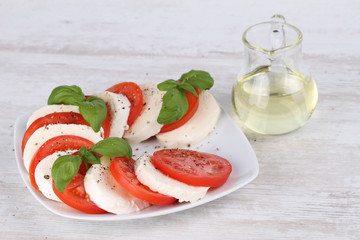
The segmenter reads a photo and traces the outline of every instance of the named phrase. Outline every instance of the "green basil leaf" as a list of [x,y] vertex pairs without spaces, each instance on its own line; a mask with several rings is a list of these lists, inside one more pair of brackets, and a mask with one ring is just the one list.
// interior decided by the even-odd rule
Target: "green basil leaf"
[[163,97],[163,101],[161,110],[159,115],[157,119],[158,123],[163,124],[167,124],[172,123],[178,120],[183,116],[185,115],[188,109],[188,104],[186,96],[183,90],[178,88],[174,88],[168,91],[167,91]]
[[121,138],[115,137],[110,137],[100,141],[91,147],[90,150],[91,151],[104,155],[104,156],[113,157],[127,156],[132,159],[132,151],[131,147],[126,141]]
[[173,80],[167,80],[157,85],[157,88],[162,91],[167,91],[177,87],[178,85],[177,81]]
[[100,159],[97,155],[90,151],[89,152],[85,146],[84,146],[82,147],[81,147],[78,153],[78,157],[79,156],[83,159],[85,163],[98,164],[100,164]]
[[91,96],[79,105],[79,109],[80,113],[83,117],[90,125],[92,129],[96,132],[100,131],[101,126],[107,115],[107,108],[105,102],[101,99],[97,97],[93,96]]
[[86,155],[85,155],[83,159],[85,160],[83,161],[85,161],[92,164],[100,164],[100,159],[97,155],[90,151],[88,151]]
[[78,172],[82,161],[81,160],[80,156],[74,155],[66,155],[59,157],[54,163],[51,170],[51,174],[54,181],[55,187],[59,192],[63,192],[67,186],[75,176]]
[[84,146],[82,146],[79,150],[77,154],[79,156],[82,158],[88,151],[88,149]]
[[179,87],[180,89],[184,89],[186,91],[191,93],[197,97],[198,97],[198,95],[194,87],[190,84],[186,82],[184,82],[180,84]]
[[213,86],[214,82],[213,78],[211,77],[209,73],[204,71],[198,70],[192,70],[187,73],[183,74],[180,79],[180,83],[184,83],[186,82],[190,84],[194,87],[200,90],[207,90],[211,88]]
[[77,106],[85,100],[85,96],[80,87],[74,85],[72,86],[68,86],[65,85],[54,88],[48,99],[48,105],[56,104],[77,105]]

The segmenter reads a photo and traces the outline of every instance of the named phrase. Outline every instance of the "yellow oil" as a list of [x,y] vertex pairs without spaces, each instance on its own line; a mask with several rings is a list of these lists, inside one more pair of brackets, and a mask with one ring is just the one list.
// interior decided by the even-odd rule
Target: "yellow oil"
[[240,77],[234,84],[232,98],[234,108],[240,119],[246,127],[256,132],[264,134],[283,134],[294,130],[302,126],[310,117],[316,106],[318,98],[318,94],[316,84],[313,78],[304,75],[289,68],[276,69],[276,67],[266,66],[260,66],[253,71]]

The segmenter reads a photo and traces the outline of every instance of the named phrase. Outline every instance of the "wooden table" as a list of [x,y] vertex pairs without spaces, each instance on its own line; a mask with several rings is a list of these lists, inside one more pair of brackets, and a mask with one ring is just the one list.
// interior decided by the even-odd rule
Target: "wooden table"
[[[0,239],[356,239],[360,239],[360,46],[360,1],[349,1],[238,1],[234,0],[218,1],[185,0],[177,1],[76,1],[6,0],[0,2],[0,82],[1,110],[0,147],[1,151],[0,184]],[[258,177],[248,185],[223,198],[189,210],[159,217],[137,220],[113,222],[91,222],[68,219],[55,215],[44,208],[32,197],[22,181],[16,167],[13,146],[13,123],[18,116],[36,109],[44,105],[51,89],[62,84],[75,84],[81,86],[86,93],[94,93],[120,81],[161,81],[179,76],[190,69],[202,69],[208,71],[215,77],[216,85],[211,91],[227,112],[233,116],[230,95],[232,84],[242,66],[243,56],[242,32],[250,25],[267,20],[275,13],[284,14],[288,22],[298,26],[304,34],[303,49],[305,61],[317,82],[319,90],[319,102],[312,118],[303,128],[289,134],[278,136],[263,136],[243,129],[258,158],[260,169]]]

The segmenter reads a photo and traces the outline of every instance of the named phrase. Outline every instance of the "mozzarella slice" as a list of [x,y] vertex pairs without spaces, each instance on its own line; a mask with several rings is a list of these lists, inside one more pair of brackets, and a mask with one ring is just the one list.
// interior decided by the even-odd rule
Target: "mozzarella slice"
[[35,154],[42,145],[48,140],[54,137],[61,135],[73,135],[82,137],[87,139],[95,143],[103,139],[102,137],[102,132],[100,131],[96,133],[93,131],[91,127],[85,125],[71,124],[55,124],[51,125],[48,125],[40,128],[35,131],[28,140],[25,146],[24,150],[23,157],[25,167],[29,172],[29,167],[32,159]]
[[53,190],[52,186],[52,182],[51,171],[53,164],[56,160],[58,157],[71,154],[77,151],[78,150],[70,150],[66,151],[59,151],[52,154],[46,157],[42,160],[40,161],[35,170],[35,176],[36,184],[38,185],[39,189],[46,198],[57,201],[61,202],[61,201],[56,195]]
[[95,95],[98,97],[102,99],[110,109],[110,125],[111,123],[110,132],[110,137],[122,137],[124,133],[124,131],[128,129],[129,127],[127,123],[128,117],[129,117],[130,107],[131,106],[130,102],[127,97],[121,94],[111,93],[113,92],[111,92],[106,91]]
[[144,105],[141,113],[135,121],[128,131],[125,132],[124,137],[129,143],[138,143],[147,139],[159,133],[163,125],[158,123],[157,120],[159,114],[162,106],[162,98],[166,91],[160,91],[157,87],[157,83],[145,83],[139,85],[143,93],[143,97]]
[[204,197],[209,187],[203,187],[191,186],[181,182],[173,179],[165,175],[161,172],[155,168],[151,162],[151,158],[147,155],[144,155],[135,161],[135,172],[137,177],[141,183],[147,186],[152,190],[163,194],[177,198],[181,202],[195,202],[199,200]]
[[208,136],[212,132],[216,125],[221,113],[221,110],[214,97],[209,93],[203,90],[199,95],[199,105],[197,110],[193,117],[186,123],[182,126],[176,129],[169,132],[163,133],[156,135],[158,141],[164,145],[169,148],[178,148],[194,144],[199,142]]
[[36,120],[49,114],[59,112],[72,112],[79,113],[79,108],[78,106],[70,105],[47,105],[35,111],[29,118],[27,124],[27,128]]
[[98,206],[103,209],[109,212],[116,214],[125,214],[141,210],[151,205],[131,195],[123,188],[117,182],[112,175],[109,168],[111,160],[111,158],[105,157],[101,157],[101,164],[95,164],[90,167],[85,176],[84,181],[85,190],[89,196],[92,201]]

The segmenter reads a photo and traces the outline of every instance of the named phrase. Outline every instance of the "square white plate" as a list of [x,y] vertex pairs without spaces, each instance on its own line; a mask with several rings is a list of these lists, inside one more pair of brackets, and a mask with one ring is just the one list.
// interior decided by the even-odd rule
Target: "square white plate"
[[[21,149],[22,138],[26,129],[26,123],[29,115],[20,116],[16,121],[14,129],[14,142],[17,165],[24,182],[31,193],[42,205],[52,212],[61,216],[77,219],[102,221],[112,221],[134,219],[144,218],[158,216],[185,210],[195,207],[222,197],[242,187],[250,182],[257,176],[259,169],[258,162],[254,153],[246,137],[230,117],[222,110],[221,116],[215,130],[204,140],[200,144],[188,147],[194,150],[216,154],[227,159],[232,165],[232,172],[226,183],[220,187],[212,189],[208,192],[204,198],[194,203],[177,203],[166,206],[152,206],[141,211],[125,215],[103,214],[86,214],[71,208],[64,204],[47,199],[40,193],[34,190],[29,179],[28,173],[23,164]],[[132,147],[135,155],[134,159],[144,153],[152,153],[157,150],[159,143],[154,138]]]

